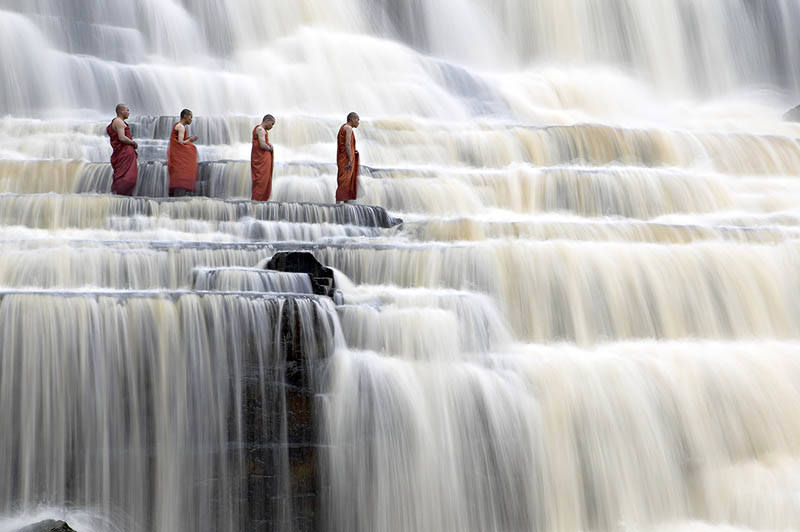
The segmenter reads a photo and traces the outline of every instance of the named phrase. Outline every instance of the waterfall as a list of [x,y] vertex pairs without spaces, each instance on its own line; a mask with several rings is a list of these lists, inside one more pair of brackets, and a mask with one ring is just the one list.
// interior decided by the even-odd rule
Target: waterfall
[[288,272],[273,271],[255,268],[232,268],[199,268],[194,271],[193,289],[206,291],[210,290],[268,292],[302,294],[313,294],[310,276],[308,274]]
[[792,529],[799,516],[791,497],[796,487],[798,427],[790,422],[800,405],[797,389],[798,344],[750,343],[719,343],[697,344],[640,342],[586,350],[565,346],[530,346],[520,352],[498,355],[487,362],[490,372],[471,363],[421,364],[405,359],[356,352],[340,358],[335,387],[342,396],[331,402],[329,416],[331,493],[336,494],[326,516],[337,530],[616,530],[621,522],[649,529],[648,523],[677,523],[688,516],[717,523],[748,523],[755,529]]
[[[0,532],[12,532],[41,519],[65,519],[79,532],[170,532],[187,529],[299,532],[647,532],[800,530],[800,160],[800,124],[781,119],[800,100],[800,0],[0,0],[0,454]],[[198,137],[198,184],[194,197],[168,198],[167,139],[182,107],[195,112],[190,132]],[[138,181],[132,197],[112,196],[107,127],[119,102],[129,105],[132,136],[138,143]],[[336,204],[335,137],[349,110],[363,116],[356,134],[361,161],[357,204]],[[271,202],[252,202],[249,160],[253,127],[266,112],[274,115],[275,172]],[[270,270],[278,252],[305,252],[326,267],[321,273]]]
[[[1,511],[36,509],[38,504],[80,506],[114,519],[117,530],[174,529],[183,526],[209,526],[233,531],[248,517],[265,516],[275,530],[292,530],[288,480],[292,448],[281,444],[287,440],[287,413],[294,391],[286,384],[286,375],[296,363],[312,366],[315,360],[294,360],[298,352],[310,357],[324,357],[334,349],[336,319],[331,302],[308,298],[288,300],[220,293],[202,295],[157,293],[14,291],[3,294],[0,303],[0,396],[3,402],[0,470],[7,481],[0,489]],[[297,334],[284,332],[285,322],[296,319],[308,329]],[[276,483],[266,477],[272,471],[281,476]],[[260,477],[252,475],[254,467],[263,469]]]

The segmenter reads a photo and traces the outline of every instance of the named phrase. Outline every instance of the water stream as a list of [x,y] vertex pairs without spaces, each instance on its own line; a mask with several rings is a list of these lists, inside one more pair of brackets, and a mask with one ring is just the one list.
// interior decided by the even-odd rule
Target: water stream
[[[780,119],[800,98],[800,0],[0,0],[0,479],[0,532],[46,518],[65,518],[80,532],[171,532],[184,529],[362,532],[646,532],[800,530],[800,125]],[[194,110],[193,134],[199,135],[199,189],[206,197],[165,199],[168,179],[164,161],[169,127],[184,106]],[[107,125],[118,101],[130,105],[132,134],[139,143],[139,181],[133,198],[111,197]],[[361,113],[359,205],[332,206],[336,184],[335,133],[351,109]],[[250,203],[250,135],[261,114],[276,115],[274,203]],[[305,249],[336,270],[338,300],[315,296],[308,277],[262,270],[274,252]]]

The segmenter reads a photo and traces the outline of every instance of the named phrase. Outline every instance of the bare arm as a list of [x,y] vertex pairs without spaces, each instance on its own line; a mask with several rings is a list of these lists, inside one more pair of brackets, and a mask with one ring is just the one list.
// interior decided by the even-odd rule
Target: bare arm
[[351,145],[352,138],[353,134],[352,129],[348,124],[345,128],[346,137],[345,142],[346,151],[348,158],[348,165],[346,166],[346,170],[350,170],[353,164],[354,156]]
[[121,143],[131,145],[136,149],[138,148],[138,144],[134,141],[125,135],[125,126],[124,121],[119,119],[115,119],[113,127],[114,131],[116,132]]
[[187,138],[185,137],[186,129],[184,125],[180,123],[175,126],[177,133],[177,141],[181,144],[190,144],[196,141],[199,138],[196,136],[192,136]]
[[265,151],[273,151],[272,146],[266,142],[266,131],[261,126],[256,129],[258,141],[261,149]]

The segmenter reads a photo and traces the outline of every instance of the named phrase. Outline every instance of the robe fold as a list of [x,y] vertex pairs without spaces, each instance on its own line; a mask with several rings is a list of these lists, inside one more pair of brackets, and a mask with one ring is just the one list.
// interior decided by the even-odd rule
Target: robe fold
[[[258,138],[257,130],[258,126],[256,126],[252,133],[251,165],[252,187],[252,192],[251,199],[255,201],[268,201],[271,195],[273,171],[274,169],[274,156],[273,152],[266,150],[262,150]],[[265,131],[265,142],[269,144],[269,133]]]
[[[181,144],[178,140],[178,133],[175,127],[179,123],[175,123],[172,128],[167,153],[167,164],[169,176],[169,190],[180,189],[192,192],[197,179],[198,169],[197,159],[198,159],[196,146],[191,143]],[[186,126],[185,135],[185,139],[189,137],[188,126]]]
[[[138,163],[137,165],[138,154],[132,145],[122,143],[117,133],[112,126],[113,122],[107,128],[107,133],[110,138],[110,143],[113,150],[110,161],[113,171],[113,179],[111,187],[111,192],[115,194],[132,196],[138,177]],[[125,122],[125,128],[124,133],[128,138],[132,138],[129,125]]]
[[337,136],[337,180],[336,201],[346,201],[356,199],[358,179],[359,161],[359,155],[356,148],[355,132],[351,137],[351,148],[353,155],[353,164],[349,172],[346,168],[348,164],[348,158],[346,148],[346,134],[345,125],[341,126]]

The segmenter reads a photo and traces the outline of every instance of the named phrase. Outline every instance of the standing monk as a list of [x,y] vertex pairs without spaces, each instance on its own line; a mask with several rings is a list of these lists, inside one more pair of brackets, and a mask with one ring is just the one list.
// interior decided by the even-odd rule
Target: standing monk
[[184,196],[194,191],[194,186],[197,179],[198,168],[197,161],[197,148],[193,143],[198,140],[198,136],[188,136],[188,126],[192,123],[193,113],[187,109],[182,109],[180,116],[180,121],[174,124],[171,132],[167,154],[167,162],[169,177],[169,196]]
[[267,114],[263,118],[261,123],[255,126],[252,135],[251,164],[252,186],[252,192],[251,199],[255,201],[268,201],[271,194],[273,170],[274,168],[274,154],[273,147],[269,142],[268,131],[271,130],[275,123],[275,119],[271,114]]
[[353,130],[359,126],[360,118],[357,113],[352,112],[347,115],[347,122],[341,126],[337,136],[337,181],[336,202],[350,201],[356,199],[359,164],[359,154],[356,148],[356,142]]
[[132,138],[130,128],[126,121],[130,114],[128,106],[120,103],[116,107],[116,116],[109,125],[106,130],[110,138],[110,143],[113,151],[110,160],[113,171],[113,179],[110,191],[115,194],[131,196],[136,185],[138,176],[137,151],[138,145]]

